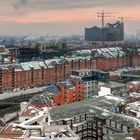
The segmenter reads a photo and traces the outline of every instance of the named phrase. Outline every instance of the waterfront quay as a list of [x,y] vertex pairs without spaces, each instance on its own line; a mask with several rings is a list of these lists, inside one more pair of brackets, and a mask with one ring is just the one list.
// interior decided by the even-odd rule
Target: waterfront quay
[[0,101],[0,108],[6,107],[7,106],[16,105],[20,103],[22,101],[28,101],[29,98],[33,96],[33,95],[38,93],[42,93],[46,86],[42,86],[44,87],[37,87],[30,89],[22,90],[15,92],[16,91],[4,92],[5,93],[1,94]]

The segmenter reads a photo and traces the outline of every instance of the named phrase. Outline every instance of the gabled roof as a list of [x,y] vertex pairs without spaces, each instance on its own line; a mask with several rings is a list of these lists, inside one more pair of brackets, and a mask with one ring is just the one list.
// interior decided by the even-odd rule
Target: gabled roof
[[2,64],[4,65],[0,65],[0,68],[5,69],[13,70],[12,69],[14,66],[15,71],[22,71],[22,68],[20,64]]
[[41,67],[46,68],[46,66],[44,62],[42,61],[30,61],[32,62],[28,62],[20,63],[23,70],[31,70],[32,68],[36,70],[36,69],[40,69],[43,68]]
[[92,55],[92,50],[93,51],[97,51],[95,52],[95,56],[100,57],[114,58],[119,57],[125,56],[126,54],[121,47],[110,47],[106,48],[101,48],[94,50],[96,49],[88,50],[84,50],[76,51],[75,55],[75,59],[76,57],[78,59],[80,55],[82,57],[81,60],[83,57],[88,58],[86,57],[91,57]]
[[20,114],[20,116],[24,116],[25,118],[25,116],[29,117],[33,117],[34,116],[39,115],[39,113],[43,111],[41,108],[38,108],[32,105],[27,105],[24,109]]
[[62,58],[58,58],[54,59],[51,59],[45,60],[45,62],[48,68],[52,68],[56,66],[56,64],[59,65],[64,64],[65,60]]

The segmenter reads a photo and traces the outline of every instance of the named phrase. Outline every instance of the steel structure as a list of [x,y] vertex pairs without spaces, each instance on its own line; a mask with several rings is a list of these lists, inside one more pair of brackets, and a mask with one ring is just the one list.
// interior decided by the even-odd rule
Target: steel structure
[[116,14],[113,12],[106,12],[103,10],[102,12],[98,12],[97,15],[97,17],[100,17],[102,21],[102,35],[101,33],[102,39],[102,46],[104,46],[105,38],[105,29],[104,31],[105,25],[105,17],[115,17],[111,14]]

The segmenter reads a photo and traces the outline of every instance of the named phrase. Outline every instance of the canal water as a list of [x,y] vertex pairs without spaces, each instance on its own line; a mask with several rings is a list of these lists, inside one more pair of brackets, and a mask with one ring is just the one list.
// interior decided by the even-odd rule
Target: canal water
[[18,112],[20,110],[20,106],[18,105],[13,105],[15,106],[11,106],[1,109],[0,110],[0,118],[3,118],[5,116],[3,115],[10,114],[16,112]]
[[25,97],[25,95],[21,97],[16,97],[14,100],[16,101],[13,101],[13,99],[10,99],[6,101],[3,102],[5,103],[1,102],[0,103],[0,118],[3,118],[5,115],[10,114],[16,112],[18,112],[20,109],[20,102],[28,101],[26,102],[28,102],[30,98],[32,98],[35,94],[39,94],[41,93],[37,93],[30,95],[26,95]]

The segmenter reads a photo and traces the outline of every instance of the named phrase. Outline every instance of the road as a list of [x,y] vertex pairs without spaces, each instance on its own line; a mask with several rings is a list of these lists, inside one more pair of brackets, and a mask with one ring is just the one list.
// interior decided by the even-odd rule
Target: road
[[4,92],[4,93],[0,95],[0,101],[11,98],[16,97],[23,95],[33,94],[39,92],[41,92],[47,87],[45,86],[41,87],[37,87],[30,89],[22,90],[15,92]]

